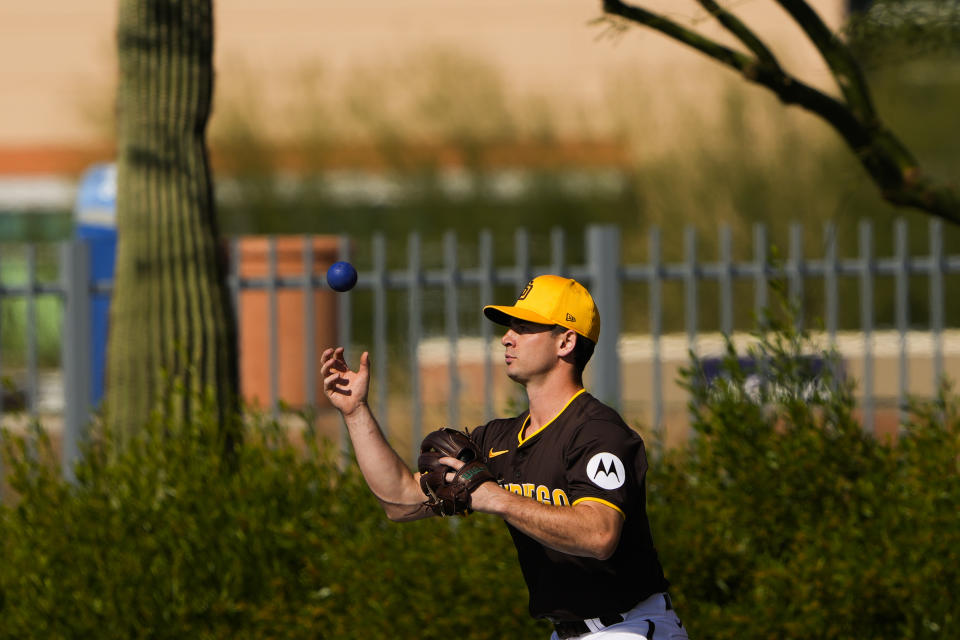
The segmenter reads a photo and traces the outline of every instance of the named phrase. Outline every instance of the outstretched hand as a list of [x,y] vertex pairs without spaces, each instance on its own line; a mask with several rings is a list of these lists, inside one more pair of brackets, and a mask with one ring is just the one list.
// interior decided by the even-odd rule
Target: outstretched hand
[[324,382],[324,391],[333,406],[346,416],[352,413],[366,402],[369,384],[369,352],[362,352],[358,369],[354,371],[349,368],[344,358],[344,351],[343,347],[327,349],[323,352],[320,359],[321,365],[320,371]]

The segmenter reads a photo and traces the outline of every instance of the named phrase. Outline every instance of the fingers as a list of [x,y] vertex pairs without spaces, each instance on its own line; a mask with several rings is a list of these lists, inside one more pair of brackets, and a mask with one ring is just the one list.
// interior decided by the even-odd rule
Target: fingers
[[443,456],[438,459],[438,462],[452,469],[452,472],[446,472],[444,475],[445,482],[450,483],[454,480],[456,473],[465,463],[458,459],[447,456]]
[[458,459],[447,456],[443,456],[438,459],[438,462],[447,466],[455,470],[459,470],[465,463]]
[[349,380],[343,375],[349,373],[349,369],[343,357],[343,347],[325,349],[321,355],[320,362],[321,360],[320,374],[323,378],[323,386],[326,393],[339,393],[349,395],[349,391],[339,387],[349,385]]
[[348,370],[343,354],[344,352],[343,347],[327,348],[321,355],[320,360],[321,366],[320,371],[322,376],[326,377],[332,369],[336,369],[340,371],[344,371]]
[[324,378],[323,385],[325,392],[330,393],[337,393],[346,395],[350,395],[350,390],[342,387],[347,387],[350,382],[338,372],[334,372]]

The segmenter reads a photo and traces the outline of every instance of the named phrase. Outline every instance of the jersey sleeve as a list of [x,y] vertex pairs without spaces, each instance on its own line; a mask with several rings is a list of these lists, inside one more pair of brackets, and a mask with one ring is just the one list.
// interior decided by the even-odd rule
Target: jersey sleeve
[[586,423],[580,428],[567,453],[565,462],[569,497],[572,505],[585,501],[595,501],[614,508],[626,517],[627,507],[636,497],[641,487],[647,464],[641,439],[617,424],[597,420]]

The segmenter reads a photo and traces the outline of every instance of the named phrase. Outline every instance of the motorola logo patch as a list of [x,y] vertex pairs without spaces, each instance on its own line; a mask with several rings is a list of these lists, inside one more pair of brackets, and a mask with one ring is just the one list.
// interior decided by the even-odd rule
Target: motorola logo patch
[[603,489],[611,490],[621,487],[625,481],[625,469],[623,464],[617,456],[611,453],[603,452],[594,455],[587,463],[587,475],[592,482]]

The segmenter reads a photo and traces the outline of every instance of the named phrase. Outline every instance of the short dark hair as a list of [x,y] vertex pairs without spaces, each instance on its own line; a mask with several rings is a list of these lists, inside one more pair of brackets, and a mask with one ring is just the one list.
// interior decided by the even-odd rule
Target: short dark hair
[[[595,347],[595,343],[581,334],[574,332],[576,335],[576,342],[572,356],[578,383],[582,383],[582,377],[584,369],[594,353]],[[553,335],[557,336],[571,330],[560,325],[555,325],[552,330]]]

